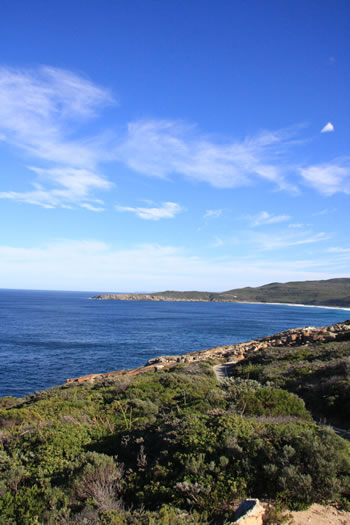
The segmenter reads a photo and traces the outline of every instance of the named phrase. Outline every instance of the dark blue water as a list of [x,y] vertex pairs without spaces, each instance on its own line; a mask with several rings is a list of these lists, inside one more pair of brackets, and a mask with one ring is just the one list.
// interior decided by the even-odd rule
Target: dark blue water
[[96,301],[88,299],[94,292],[70,292],[11,290],[0,290],[0,397],[7,395],[21,396],[56,385],[64,383],[66,379],[90,373],[101,372],[141,366],[151,357],[167,354],[180,354],[226,344],[231,344],[269,335],[289,328],[309,325],[320,326],[327,325],[350,318],[350,312],[342,310],[272,305],[217,303],[142,302]]

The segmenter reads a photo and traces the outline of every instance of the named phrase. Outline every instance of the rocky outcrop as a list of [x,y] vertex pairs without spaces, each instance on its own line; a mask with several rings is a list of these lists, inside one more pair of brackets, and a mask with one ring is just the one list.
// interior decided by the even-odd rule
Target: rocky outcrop
[[338,340],[350,339],[350,320],[343,323],[339,323],[331,326],[318,328],[314,327],[298,328],[285,331],[275,335],[265,337],[247,342],[230,345],[221,346],[201,351],[189,353],[177,356],[163,356],[154,358],[148,361],[146,365],[153,365],[160,364],[165,365],[173,363],[184,363],[188,362],[212,359],[218,359],[225,360],[232,359],[239,360],[244,358],[251,352],[255,352],[270,347],[303,345],[318,344]]
[[65,383],[72,383],[93,382],[97,379],[105,378],[123,375],[134,376],[149,371],[155,371],[167,367],[175,366],[180,363],[189,363],[207,360],[232,361],[238,361],[243,359],[251,353],[270,347],[276,347],[319,344],[333,341],[350,340],[350,320],[340,323],[325,327],[308,327],[292,329],[277,334],[238,344],[221,346],[200,351],[191,352],[180,355],[161,356],[150,359],[145,366],[130,370],[125,370],[110,372],[102,374],[91,374],[77,378],[71,379],[67,379]]

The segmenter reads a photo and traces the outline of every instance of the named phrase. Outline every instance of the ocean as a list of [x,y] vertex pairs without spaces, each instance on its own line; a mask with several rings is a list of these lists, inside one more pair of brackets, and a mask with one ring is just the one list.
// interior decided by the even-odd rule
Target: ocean
[[89,298],[99,292],[78,292],[11,290],[1,289],[0,294],[0,397],[8,395],[21,397],[34,392],[64,383],[66,379],[88,374],[138,367],[145,364],[148,359],[160,355],[172,355],[246,341],[280,332],[290,328],[306,326],[324,326],[350,319],[350,310],[267,304],[211,303],[189,302],[97,301]]

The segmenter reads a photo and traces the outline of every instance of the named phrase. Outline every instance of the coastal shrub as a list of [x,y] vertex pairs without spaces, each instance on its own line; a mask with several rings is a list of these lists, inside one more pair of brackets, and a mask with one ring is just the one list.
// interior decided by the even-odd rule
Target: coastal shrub
[[208,361],[203,362],[195,362],[185,365],[180,368],[179,367],[173,368],[173,373],[179,373],[192,376],[206,375],[214,379],[215,375],[213,371],[213,363]]
[[22,443],[22,448],[29,448],[35,451],[35,455],[26,455],[27,467],[31,473],[42,479],[52,476],[61,478],[71,471],[75,461],[83,449],[91,440],[90,434],[87,425],[62,424],[58,424],[53,427],[44,428],[40,433],[24,439]]
[[230,378],[223,381],[223,387],[226,393],[226,398],[231,409],[242,415],[255,416],[289,416],[300,417],[310,419],[310,413],[306,410],[304,401],[297,396],[286,391],[268,386],[263,387],[260,382],[250,379]]
[[275,427],[271,435],[274,445],[264,457],[264,469],[267,475],[266,483],[274,486],[273,491],[279,500],[285,503],[290,508],[302,508],[314,502],[323,502],[338,497],[345,485],[345,480],[350,467],[344,442],[328,429],[320,428],[315,429],[306,428],[302,431],[295,432],[296,428],[285,429],[282,435],[281,428]]
[[304,401],[296,395],[281,389],[276,389],[269,387],[259,389],[255,392],[250,392],[242,396],[240,404],[243,408],[246,415],[265,416],[292,416],[310,419],[311,417],[310,413],[306,410]]
[[123,465],[118,465],[114,459],[105,455],[91,452],[85,455],[84,459],[86,463],[83,468],[75,484],[75,493],[77,498],[83,502],[87,502],[98,509],[101,513],[113,510],[118,510],[122,508],[121,495],[123,487],[123,476],[124,472]]
[[142,400],[140,399],[133,399],[131,406],[132,406],[134,410],[134,414],[140,418],[146,419],[153,416],[158,413],[159,409],[159,408],[158,404],[154,402],[149,399]]
[[233,373],[235,378],[242,378],[253,377],[264,385],[269,384],[277,388],[281,388],[296,394],[304,400],[307,408],[316,420],[325,419],[340,427],[348,429],[350,419],[350,344],[347,340],[306,347],[292,347],[268,348],[251,355],[236,366]]
[[[128,380],[120,388],[118,382],[108,381],[57,388],[32,396],[1,409],[3,428],[0,435],[0,515],[7,525],[43,523],[52,524],[115,523],[155,524],[166,523],[207,523],[221,517],[241,498],[252,496],[283,503],[293,508],[330,499],[341,502],[349,499],[349,445],[333,433],[312,423],[302,401],[295,395],[275,386],[278,381],[295,385],[295,390],[314,395],[324,384],[328,406],[336,406],[341,395],[339,385],[346,380],[343,375],[347,365],[344,346],[335,358],[327,358],[327,366],[320,366],[320,356],[310,362],[317,372],[333,367],[331,374],[323,376],[315,390],[302,380],[282,372],[282,380],[277,376],[281,361],[286,371],[290,366],[303,366],[303,359],[295,359],[293,364],[283,356],[275,361],[266,353],[260,370],[264,383],[236,376],[218,383],[210,366],[206,363],[184,365],[156,372],[149,372]],[[328,345],[327,355],[333,352]],[[243,360],[240,365],[244,373]]]
[[244,364],[245,365],[239,364],[235,367],[237,376],[242,378],[260,381],[261,377],[261,373],[263,369],[262,365],[249,362],[248,363],[244,363]]
[[278,423],[232,415],[216,415],[187,416],[173,420],[163,417],[163,424],[159,418],[156,425],[151,425],[146,429],[143,447],[148,460],[146,471],[138,471],[135,460],[131,463],[129,457],[137,457],[139,432],[129,434],[127,441],[119,440],[118,449],[126,469],[129,464],[133,472],[125,491],[125,500],[129,505],[139,495],[138,505],[147,502],[151,507],[161,500],[185,509],[194,508],[199,512],[215,513],[235,499],[248,495],[282,501],[292,507],[304,506],[314,501],[322,502],[330,498],[339,497],[343,489],[345,476],[350,469],[344,442],[333,433],[319,428],[313,424],[297,422]]
[[3,521],[2,523],[10,525],[26,525],[31,523],[35,523],[35,520],[42,516],[47,504],[47,500],[42,489],[36,485],[28,487],[23,487],[16,492],[7,491],[0,500],[0,516]]
[[0,408],[8,408],[17,405],[19,401],[17,398],[10,396],[7,396],[0,398]]
[[208,523],[206,514],[204,513],[200,514],[193,510],[190,513],[169,505],[163,505],[158,511],[147,511],[143,509],[131,511],[112,511],[103,513],[99,515],[99,524],[104,525],[196,525],[200,524],[204,525]]
[[243,379],[240,377],[230,377],[232,378],[227,378],[222,381],[221,385],[225,393],[227,402],[229,408],[239,413],[243,413],[245,409],[245,405],[244,398],[250,394],[254,393],[262,388],[262,385],[257,381],[250,379]]
[[[198,367],[196,375],[186,374],[186,368],[180,369],[180,371],[161,371],[156,374],[152,373],[144,374],[136,378],[128,388],[125,393],[125,397],[133,401],[135,400],[144,401],[148,400],[166,410],[176,406],[177,408],[190,407],[203,410],[209,409],[212,405],[209,400],[211,394],[215,389],[219,392],[217,388],[215,377],[212,373],[208,374],[207,367]],[[203,370],[203,374],[199,374],[199,370]]]

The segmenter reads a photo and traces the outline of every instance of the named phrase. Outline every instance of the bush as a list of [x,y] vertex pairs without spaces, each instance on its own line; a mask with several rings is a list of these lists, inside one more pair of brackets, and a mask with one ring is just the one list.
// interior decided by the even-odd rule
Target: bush
[[310,413],[306,410],[304,401],[296,395],[281,389],[274,389],[269,387],[265,387],[253,392],[248,393],[242,396],[240,403],[243,407],[245,415],[266,416],[293,416],[307,419],[311,418]]
[[78,499],[84,502],[87,502],[95,507],[101,512],[105,512],[122,508],[121,495],[124,483],[123,478],[123,466],[116,463],[111,457],[102,454],[90,453],[84,457],[85,464],[79,477],[75,484],[75,493]]
[[[275,387],[277,381],[288,382],[286,373],[281,379],[278,374],[280,363],[285,371],[290,365],[285,355],[277,364],[270,361],[267,368],[268,356],[266,352],[260,371],[264,378],[264,385],[252,379],[232,378],[218,384],[209,365],[204,362],[141,375],[123,382],[109,381],[52,389],[29,397],[12,406],[0,409],[4,429],[1,433],[0,468],[0,515],[5,524],[33,525],[37,522],[51,525],[118,524],[204,523],[223,518],[237,500],[251,495],[295,507],[330,499],[344,503],[349,496],[349,449],[346,443],[332,432],[312,423],[302,401],[296,395]],[[338,379],[332,375],[327,378],[327,402],[337,403],[339,399]],[[337,374],[347,367],[347,362],[342,361],[344,355],[338,355]],[[303,366],[304,355],[299,355],[292,366]],[[318,358],[311,363],[320,370]],[[297,381],[295,373],[289,381]]]

